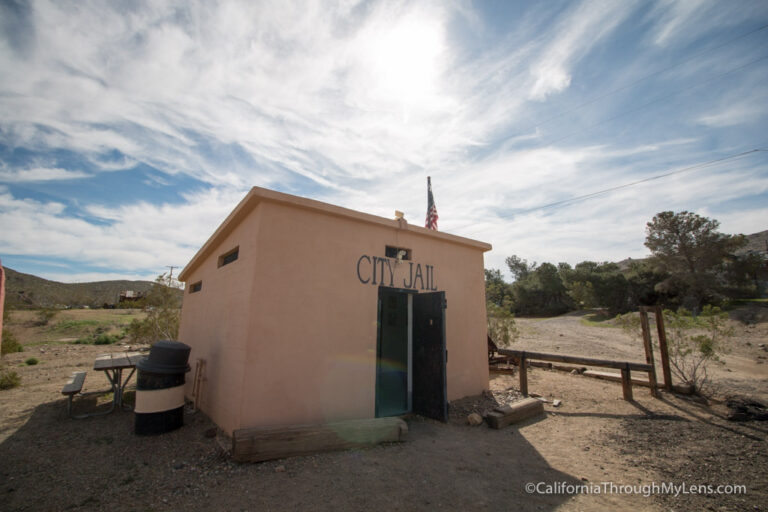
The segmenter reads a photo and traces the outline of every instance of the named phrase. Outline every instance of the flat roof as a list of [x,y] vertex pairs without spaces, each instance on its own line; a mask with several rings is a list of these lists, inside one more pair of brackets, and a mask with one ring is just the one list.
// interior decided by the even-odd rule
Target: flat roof
[[349,220],[382,226],[397,230],[405,230],[416,235],[438,239],[442,241],[475,248],[484,252],[492,249],[490,244],[459,236],[397,221],[302,197],[283,193],[259,187],[253,187],[223,222],[184,268],[177,278],[181,281],[185,281],[188,276],[219,244],[259,203],[266,202],[277,203],[296,208],[310,210],[323,214],[345,218]]

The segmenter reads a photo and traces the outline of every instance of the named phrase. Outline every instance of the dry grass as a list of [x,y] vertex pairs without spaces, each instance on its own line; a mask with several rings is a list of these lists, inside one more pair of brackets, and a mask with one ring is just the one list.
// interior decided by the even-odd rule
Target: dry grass
[[147,315],[140,310],[126,309],[80,309],[76,310],[61,310],[56,315],[47,325],[37,325],[37,310],[15,310],[10,312],[10,320],[5,327],[12,332],[22,346],[33,346],[46,343],[67,343],[99,333],[114,335],[119,335],[125,327],[135,319],[141,320]]

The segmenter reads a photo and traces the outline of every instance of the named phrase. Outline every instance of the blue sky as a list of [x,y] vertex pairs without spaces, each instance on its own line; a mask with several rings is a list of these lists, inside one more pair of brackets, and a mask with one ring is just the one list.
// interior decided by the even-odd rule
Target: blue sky
[[[767,1],[597,1],[355,2],[302,2],[40,2],[8,1],[0,4],[0,256],[5,266],[56,280],[74,282],[119,278],[153,278],[171,265],[184,266],[252,185],[258,185],[387,217],[400,209],[411,223],[423,225],[426,209],[426,177],[431,175],[441,230],[492,243],[485,267],[504,268],[504,258],[514,253],[531,261],[617,260],[645,256],[645,224],[658,212],[687,210],[718,219],[724,232],[745,234],[768,229],[768,5]],[[541,207],[693,166],[690,170],[574,202]]]

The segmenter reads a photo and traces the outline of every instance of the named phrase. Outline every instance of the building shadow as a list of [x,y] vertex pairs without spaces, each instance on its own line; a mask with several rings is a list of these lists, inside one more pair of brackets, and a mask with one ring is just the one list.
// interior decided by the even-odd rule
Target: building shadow
[[[178,430],[157,436],[136,436],[133,432],[134,415],[126,410],[80,420],[67,417],[65,398],[41,404],[25,414],[26,422],[10,433],[7,429],[0,445],[1,474],[0,509],[5,511],[40,510],[181,510],[185,508],[219,510],[417,510],[422,509],[547,511],[556,509],[573,497],[562,487],[583,485],[578,478],[554,469],[514,427],[499,430],[442,423],[418,417],[411,417],[406,442],[359,450],[335,452],[262,463],[238,464],[229,460],[218,439],[209,435],[215,426],[203,413],[185,414],[185,425]],[[76,401],[77,412],[94,411],[91,399]],[[526,485],[537,487],[542,492],[528,492]]]

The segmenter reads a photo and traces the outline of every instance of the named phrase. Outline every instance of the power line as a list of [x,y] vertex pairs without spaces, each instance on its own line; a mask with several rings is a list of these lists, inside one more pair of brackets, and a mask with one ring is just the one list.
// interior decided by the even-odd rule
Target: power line
[[768,152],[768,150],[760,148],[756,148],[751,150],[704,162],[680,169],[668,172],[636,181],[608,188],[580,196],[575,197],[516,212],[515,215],[524,214],[585,200],[593,197],[640,184],[664,178],[670,176],[703,168],[726,161],[742,157],[757,152]]

